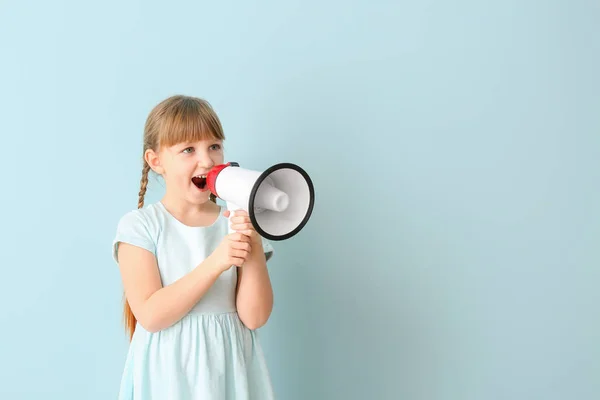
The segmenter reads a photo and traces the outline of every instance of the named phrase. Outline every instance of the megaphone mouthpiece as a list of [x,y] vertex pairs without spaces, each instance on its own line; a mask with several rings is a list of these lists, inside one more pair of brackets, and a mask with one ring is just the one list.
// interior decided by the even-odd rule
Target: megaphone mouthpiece
[[258,189],[254,199],[254,203],[255,207],[280,212],[285,211],[289,205],[289,196],[284,192],[275,188],[271,184],[264,182]]

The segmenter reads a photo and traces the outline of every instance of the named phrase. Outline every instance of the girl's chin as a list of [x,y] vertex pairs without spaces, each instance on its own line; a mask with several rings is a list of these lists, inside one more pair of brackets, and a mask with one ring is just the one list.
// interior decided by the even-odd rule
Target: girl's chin
[[211,193],[209,189],[200,189],[194,186],[191,192],[195,202],[205,203],[206,202],[210,200],[210,195]]

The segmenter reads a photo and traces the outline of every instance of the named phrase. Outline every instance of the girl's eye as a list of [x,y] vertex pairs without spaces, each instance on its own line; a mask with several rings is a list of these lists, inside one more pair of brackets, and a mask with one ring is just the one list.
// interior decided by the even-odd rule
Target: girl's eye
[[210,147],[214,150],[218,150],[222,147],[218,144],[215,144]]
[[193,149],[192,147],[191,147],[189,147],[185,149],[184,148],[183,153],[188,153],[194,150]]

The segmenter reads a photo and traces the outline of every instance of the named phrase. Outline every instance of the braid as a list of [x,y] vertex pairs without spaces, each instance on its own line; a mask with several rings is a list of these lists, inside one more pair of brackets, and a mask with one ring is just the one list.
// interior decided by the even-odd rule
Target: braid
[[[137,321],[135,316],[132,311],[128,301],[124,293],[124,309],[123,313],[124,323],[129,336],[130,342],[132,338],[136,327]],[[148,183],[148,176],[150,169],[149,163],[144,162],[144,166],[142,172],[142,176],[140,184],[139,198],[138,205],[138,209],[142,208],[144,204],[144,199]]]
[[144,198],[146,193],[148,182],[148,175],[150,170],[150,166],[145,161],[144,166],[142,172],[142,177],[140,183],[140,187],[138,205],[138,209],[143,207],[144,203]]

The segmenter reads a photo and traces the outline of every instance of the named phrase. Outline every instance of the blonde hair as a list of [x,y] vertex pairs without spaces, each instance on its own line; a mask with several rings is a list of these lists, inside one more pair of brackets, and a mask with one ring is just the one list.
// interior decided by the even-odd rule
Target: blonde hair
[[[148,184],[148,176],[151,170],[143,155],[149,149],[156,151],[163,146],[169,147],[184,142],[192,142],[209,139],[225,140],[225,138],[220,120],[210,104],[206,100],[195,97],[180,95],[175,95],[162,101],[153,108],[147,118],[144,130],[142,160],[143,165],[138,198],[138,208],[142,208]],[[124,299],[124,325],[131,341],[137,321],[125,297]],[[215,196],[210,194],[211,201],[216,202]]]

